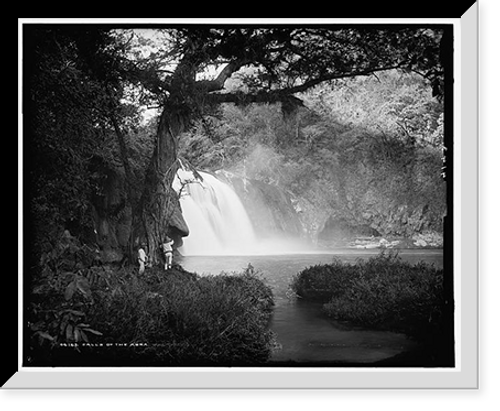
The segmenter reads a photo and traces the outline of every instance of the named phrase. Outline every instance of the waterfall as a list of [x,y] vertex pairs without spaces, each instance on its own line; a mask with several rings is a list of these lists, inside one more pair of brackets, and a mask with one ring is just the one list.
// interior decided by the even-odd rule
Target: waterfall
[[202,179],[196,178],[193,172],[180,167],[172,187],[180,194],[180,203],[183,214],[191,233],[183,239],[184,245],[178,250],[184,255],[242,255],[251,253],[256,249],[257,243],[253,227],[245,209],[239,198],[232,188],[212,175],[204,172],[198,172]]

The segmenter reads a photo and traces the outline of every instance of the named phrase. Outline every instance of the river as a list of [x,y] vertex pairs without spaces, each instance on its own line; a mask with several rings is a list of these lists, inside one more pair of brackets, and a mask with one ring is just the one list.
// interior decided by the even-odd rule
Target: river
[[[366,259],[378,254],[381,250],[369,249],[337,249],[320,253],[244,256],[183,256],[181,263],[186,270],[203,275],[211,274],[215,275],[223,272],[240,272],[250,264],[261,273],[266,282],[273,290],[275,305],[270,328],[276,335],[277,343],[270,360],[270,365],[279,365],[316,366],[338,364],[344,365],[361,366],[389,358],[406,351],[410,351],[416,347],[416,343],[410,340],[403,334],[381,331],[375,331],[333,322],[321,312],[321,304],[307,302],[295,297],[288,286],[295,275],[308,266],[331,262],[334,257],[344,262],[355,262],[357,258]],[[407,249],[398,251],[403,260],[413,264],[423,261],[434,265],[440,269],[443,265],[443,257],[442,250]]]

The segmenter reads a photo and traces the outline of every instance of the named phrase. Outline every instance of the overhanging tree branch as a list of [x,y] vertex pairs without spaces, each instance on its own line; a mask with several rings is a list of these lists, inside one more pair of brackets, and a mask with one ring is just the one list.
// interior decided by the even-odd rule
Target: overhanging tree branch
[[354,71],[350,73],[334,73],[328,74],[312,79],[306,81],[299,85],[280,90],[277,91],[280,93],[289,94],[293,94],[305,91],[321,83],[338,79],[349,78],[361,76],[368,76],[381,71],[386,71],[394,69],[398,69],[404,67],[404,63],[399,63],[401,64],[387,66],[376,68],[362,70],[358,71]]
[[203,80],[195,82],[195,87],[196,87],[203,92],[209,93],[223,89],[226,80],[230,78],[233,73],[237,71],[242,67],[247,64],[248,64],[252,61],[248,59],[237,59],[228,63],[214,80]]
[[254,93],[246,93],[237,91],[230,93],[216,93],[208,94],[204,101],[211,104],[228,103],[244,104],[257,103],[273,103],[287,101],[291,99],[298,99],[292,95],[303,92],[321,83],[334,80],[362,76],[368,76],[380,72],[404,67],[403,63],[400,64],[362,70],[349,73],[334,73],[328,74],[312,79],[304,81],[303,83],[295,86],[274,90]]

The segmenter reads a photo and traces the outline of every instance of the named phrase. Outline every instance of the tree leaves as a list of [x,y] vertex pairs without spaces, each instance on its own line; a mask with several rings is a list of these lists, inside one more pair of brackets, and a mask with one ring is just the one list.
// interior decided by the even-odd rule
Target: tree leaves
[[[78,342],[86,342],[86,343],[90,342],[88,335],[89,333],[99,337],[104,335],[100,332],[91,328],[90,328],[89,324],[82,323],[78,324],[67,323],[64,327],[64,330],[62,334],[62,339],[63,341],[80,343]],[[56,340],[53,337],[52,341]]]
[[92,294],[88,280],[84,277],[79,276],[75,279],[76,281],[76,287],[82,294],[86,299],[90,299],[92,298]]
[[76,289],[76,285],[74,281],[72,281],[66,288],[64,295],[65,300],[67,301],[71,300],[73,296]]
[[34,334],[36,335],[51,342],[54,342],[55,340],[55,338],[48,333],[47,332],[39,331],[38,331]]
[[64,295],[65,300],[67,301],[71,300],[75,292],[75,291],[79,291],[86,299],[91,300],[92,298],[92,293],[89,281],[85,277],[78,275],[74,275],[74,279],[69,283],[65,290]]
[[68,324],[65,329],[65,337],[67,341],[73,341],[73,326],[72,324]]
[[83,342],[90,343],[89,334],[99,337],[104,335],[101,332],[91,328],[89,323],[81,322],[85,316],[85,312],[69,309],[60,311],[56,314],[58,321],[51,322],[50,324],[43,322],[31,325],[31,329],[34,333],[33,336],[38,336],[40,340],[46,340],[54,344],[64,342],[74,342],[78,343]]
[[85,328],[84,330],[91,333],[95,335],[102,336],[103,334],[101,332],[94,330],[90,328]]

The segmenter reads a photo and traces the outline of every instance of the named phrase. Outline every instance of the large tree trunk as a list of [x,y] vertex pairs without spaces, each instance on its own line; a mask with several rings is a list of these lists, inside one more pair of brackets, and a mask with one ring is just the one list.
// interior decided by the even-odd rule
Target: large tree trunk
[[157,143],[146,176],[144,189],[133,226],[132,239],[135,250],[140,243],[147,245],[150,261],[156,265],[162,257],[159,252],[159,248],[167,235],[174,240],[174,249],[182,245],[182,238],[190,233],[181,211],[178,195],[172,188],[172,184],[178,169],[178,146],[180,135],[187,130],[191,123],[192,109],[199,90],[195,90],[196,71],[200,60],[190,53],[186,53],[179,63],[172,78],[168,97],[166,101],[159,121],[157,135]]
[[180,134],[186,130],[189,122],[189,111],[182,105],[172,103],[172,98],[165,106],[160,118],[157,134],[157,143],[146,176],[144,188],[137,212],[134,217],[133,231],[131,238],[131,247],[135,252],[140,244],[146,244],[150,260],[153,264],[157,264],[161,257],[159,250],[160,245],[167,235],[175,240],[174,247],[183,243],[181,237],[190,234],[182,215],[178,196],[172,188],[172,183],[175,177],[178,167],[177,155],[179,138]]

